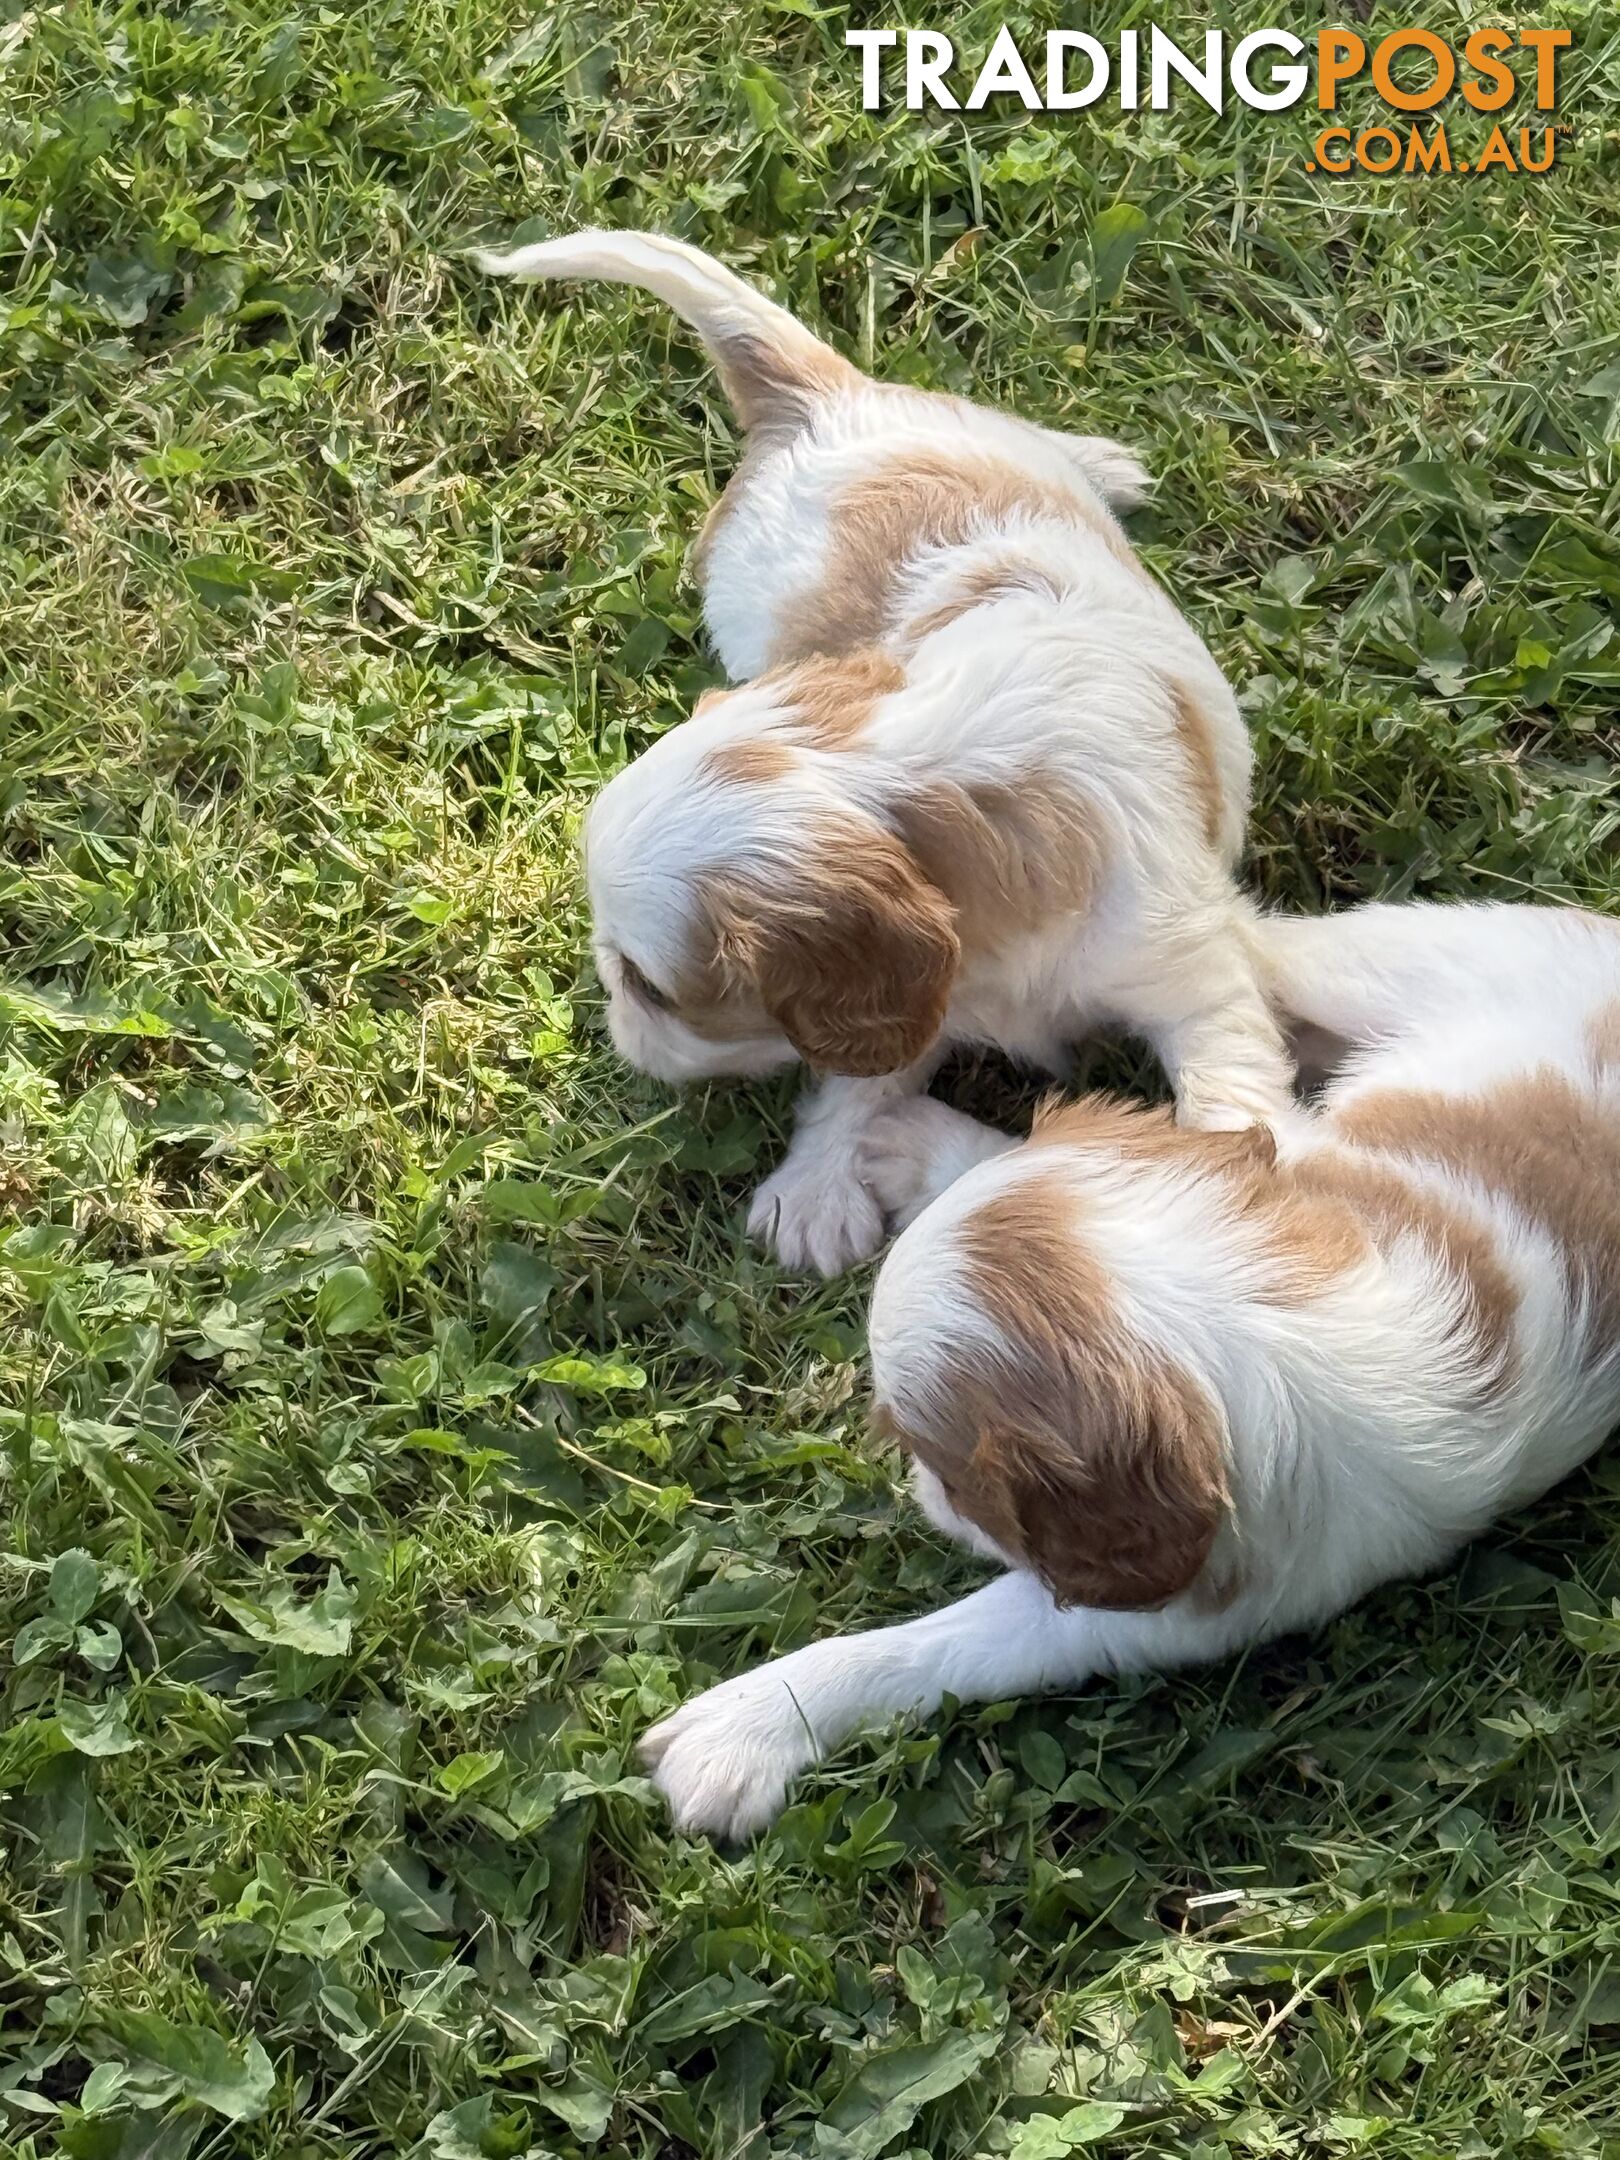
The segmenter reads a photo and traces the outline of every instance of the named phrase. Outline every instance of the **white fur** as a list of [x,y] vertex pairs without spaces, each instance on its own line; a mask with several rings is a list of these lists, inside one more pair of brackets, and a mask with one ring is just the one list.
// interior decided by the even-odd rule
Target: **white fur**
[[[1444,1192],[1485,1234],[1518,1293],[1508,1379],[1488,1392],[1456,1327],[1459,1287],[1430,1243],[1396,1236],[1312,1295],[1274,1294],[1279,1255],[1218,1177],[1174,1158],[1143,1161],[1079,1139],[1019,1148],[935,1103],[891,1107],[877,1125],[868,1170],[885,1206],[917,1213],[878,1275],[869,1330],[876,1390],[899,1410],[925,1399],[939,1355],[968,1356],[995,1326],[969,1288],[958,1256],[961,1228],[989,1198],[1017,1180],[1056,1181],[1075,1194],[1088,1265],[1104,1267],[1122,1338],[1170,1357],[1221,1410],[1234,1508],[1227,1550],[1241,1559],[1242,1589],[1223,1612],[1186,1596],[1153,1611],[1060,1610],[1034,1575],[1012,1571],[954,1606],[896,1627],[820,1642],[707,1691],[649,1734],[645,1754],[681,1828],[737,1836],[770,1820],[793,1777],[871,1719],[934,1712],[943,1698],[998,1699],[1124,1670],[1202,1662],[1278,1632],[1316,1625],[1384,1580],[1436,1567],[1500,1513],[1540,1493],[1588,1456],[1620,1418],[1620,1344],[1596,1337],[1589,1303],[1548,1228],[1482,1177],[1370,1150],[1383,1169]],[[1620,1068],[1593,1050],[1592,1022],[1620,999],[1620,925],[1549,907],[1373,907],[1325,920],[1263,922],[1254,932],[1263,974],[1282,1009],[1345,1040],[1352,1053],[1315,1113],[1295,1112],[1279,1134],[1283,1160],[1352,1147],[1337,1120],[1368,1091],[1410,1087],[1461,1101],[1551,1069],[1620,1133]],[[932,1521],[979,1552],[995,1552],[923,1473],[916,1494]]]
[[[906,687],[885,701],[861,748],[807,753],[781,783],[722,783],[712,775],[711,751],[785,726],[779,690],[768,682],[739,691],[670,732],[601,792],[586,823],[587,872],[613,1040],[631,1062],[670,1081],[762,1072],[794,1059],[793,1045],[769,1028],[745,1043],[715,1042],[625,993],[620,953],[663,989],[693,946],[692,880],[707,869],[741,869],[784,879],[826,825],[885,828],[909,791],[935,779],[1032,786],[1055,774],[1085,803],[1104,845],[1103,889],[1066,916],[960,973],[935,1051],[902,1076],[824,1079],[806,1099],[789,1156],[757,1194],[748,1220],[787,1265],[832,1273],[877,1249],[884,1218],[856,1166],[867,1128],[900,1092],[918,1092],[950,1045],[989,1044],[1053,1070],[1087,1031],[1114,1024],[1145,1034],[1167,1066],[1184,1123],[1232,1128],[1279,1114],[1287,1101],[1287,1064],[1253,977],[1232,873],[1245,825],[1252,751],[1234,699],[1203,643],[1161,589],[1117,560],[1106,539],[1109,505],[1135,501],[1145,483],[1130,453],[1102,438],[1070,436],[952,399],[876,384],[851,372],[838,389],[809,400],[802,423],[760,431],[705,556],[705,609],[717,651],[734,679],[763,669],[778,624],[824,576],[829,506],[881,462],[915,451],[931,457],[989,455],[1044,482],[1058,474],[1089,503],[1092,523],[1018,514],[952,547],[922,547],[905,563],[901,597],[882,643],[907,669]],[[607,277],[658,292],[717,350],[741,331],[790,351],[816,347],[802,326],[705,255],[657,235],[580,233],[486,262],[517,276]],[[1176,734],[1169,687],[1192,688],[1206,714],[1222,799],[1221,831],[1210,845]],[[988,562],[1012,559],[1039,587],[994,599],[927,637],[916,630]]]

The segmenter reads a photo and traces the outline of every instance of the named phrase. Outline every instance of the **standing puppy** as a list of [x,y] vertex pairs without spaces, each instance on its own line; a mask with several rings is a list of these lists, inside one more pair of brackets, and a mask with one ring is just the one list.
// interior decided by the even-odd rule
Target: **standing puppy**
[[934,1523],[1011,1571],[947,1610],[895,1627],[816,1644],[708,1691],[649,1733],[644,1752],[682,1827],[740,1836],[774,1816],[790,1779],[870,1718],[1075,1685],[1097,1674],[1202,1661],[1331,1615],[1386,1579],[1432,1569],[1504,1511],[1523,1505],[1582,1461],[1620,1420],[1620,926],[1576,910],[1371,905],[1346,917],[1263,923],[1261,965],[1282,1011],[1352,1047],[1317,1116],[1297,1115],[1281,1133],[1210,1136],[1098,1099],[1049,1113],[1022,1147],[927,1100],[889,1112],[865,1168],[896,1210],[920,1209],[879,1273],[870,1322],[878,1416],[913,1458],[916,1496]]
[[614,1042],[635,1065],[670,1080],[762,1072],[798,1056],[818,1074],[787,1158],[756,1194],[749,1225],[789,1264],[833,1272],[876,1249],[883,1212],[857,1164],[864,1133],[888,1103],[921,1091],[949,1045],[982,1043],[1050,1068],[1085,1030],[1112,1022],[1145,1034],[1167,1067],[1183,1124],[1223,1130],[1270,1118],[1287,1102],[1288,1062],[1252,975],[1232,873],[1244,836],[1251,752],[1234,699],[1205,646],[1133,555],[1109,505],[1134,499],[1142,473],[1117,444],[1054,432],[948,397],[874,383],[707,255],[657,235],[585,232],[483,260],[488,268],[525,277],[599,277],[647,287],[700,333],[748,433],[748,450],[698,543],[707,618],[724,666],[747,686],[714,695],[605,788],[588,815],[584,853]]

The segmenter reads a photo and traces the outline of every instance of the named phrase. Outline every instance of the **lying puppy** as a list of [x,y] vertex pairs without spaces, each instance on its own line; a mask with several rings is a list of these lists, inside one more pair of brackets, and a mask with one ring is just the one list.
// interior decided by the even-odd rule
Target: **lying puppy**
[[1117,444],[1045,430],[946,396],[875,384],[705,254],[655,235],[583,232],[483,261],[520,277],[599,277],[646,286],[698,330],[748,431],[748,450],[698,544],[707,618],[724,666],[747,687],[713,695],[603,790],[587,818],[584,853],[611,1031],[629,1061],[667,1080],[761,1073],[799,1056],[819,1074],[787,1158],[756,1194],[749,1225],[789,1264],[832,1273],[875,1250],[884,1231],[879,1200],[856,1168],[863,1133],[887,1103],[921,1091],[949,1045],[973,1041],[1055,1069],[1078,1034],[1108,1021],[1141,1031],[1165,1063],[1184,1124],[1220,1130],[1266,1119],[1287,1104],[1288,1060],[1251,974],[1231,874],[1243,840],[1252,753],[1231,693],[1205,646],[1136,559],[1108,505],[1134,498],[1141,470]]
[[1522,1505],[1584,1460],[1620,1418],[1620,926],[1586,913],[1525,906],[1412,906],[1262,925],[1262,964],[1282,1010],[1354,1046],[1314,1116],[1297,1113],[1279,1137],[1180,1132],[1162,1115],[1096,1099],[1049,1112],[1021,1147],[929,1101],[890,1111],[866,1168],[891,1207],[921,1210],[879,1272],[869,1329],[878,1416],[913,1458],[916,1497],[936,1525],[1012,1571],[928,1618],[807,1647],[702,1694],[648,1734],[644,1752],[681,1828],[742,1836],[773,1818],[790,1779],[870,1718],[1075,1685],[1094,1675],[1199,1661],[1328,1617],[1386,1579],[1434,1568],[1502,1512]]

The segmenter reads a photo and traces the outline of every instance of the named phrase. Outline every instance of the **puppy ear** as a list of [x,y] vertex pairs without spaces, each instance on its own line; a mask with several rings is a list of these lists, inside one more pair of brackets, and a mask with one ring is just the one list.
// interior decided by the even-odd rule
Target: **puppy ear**
[[1221,1435],[1213,1406],[1193,1386],[1168,1370],[1094,1375],[1090,1384],[1068,1372],[1055,1394],[1061,1418],[984,1426],[968,1472],[975,1514],[1006,1551],[1021,1554],[1061,1606],[1084,1605],[1105,1609],[1152,1609],[1185,1591],[1199,1578],[1230,1506]]
[[717,912],[721,953],[745,968],[764,1007],[808,1063],[834,1074],[867,1077],[899,1070],[923,1055],[942,1025],[960,955],[953,909],[897,838],[876,825],[868,832],[808,840],[809,874],[771,891],[753,883],[745,893],[733,887]]

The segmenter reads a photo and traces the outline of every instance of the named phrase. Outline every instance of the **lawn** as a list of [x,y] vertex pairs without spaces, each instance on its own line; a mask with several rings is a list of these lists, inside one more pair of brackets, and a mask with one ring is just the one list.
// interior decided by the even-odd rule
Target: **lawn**
[[[1314,907],[1370,893],[1564,897],[1618,909],[1620,602],[1620,33],[1610,6],[1553,0],[1534,18],[1574,27],[1553,173],[1424,180],[1306,175],[1314,113],[863,115],[842,11],[789,0],[526,9],[503,0],[6,5],[0,11],[6,450],[0,473],[0,1426],[9,1527],[0,1556],[0,2151],[114,2160],[381,2154],[859,2160],[885,2155],[1620,2155],[1620,1471],[1603,1460],[1444,1575],[1220,1670],[971,1711],[853,1747],[748,1851],[676,1840],[633,1760],[636,1734],[690,1691],[815,1632],[907,1615],[977,1579],[909,1510],[862,1420],[864,1272],[827,1286],[782,1276],[742,1241],[742,1197],[782,1144],[791,1084],[674,1097],[618,1067],[600,1029],[572,841],[590,791],[715,680],[682,557],[738,441],[692,343],[644,299],[497,288],[465,267],[467,245],[589,221],[670,228],[714,246],[866,363],[1136,445],[1159,480],[1136,536],[1239,683],[1261,759],[1251,877],[1272,898]],[[1239,10],[1241,27],[1345,19],[1346,5]],[[1108,36],[1143,8],[1104,0],[1082,18]],[[982,53],[1001,11],[948,19]],[[1390,22],[1492,16],[1421,0]],[[1165,0],[1156,18],[1186,37],[1205,11]]]

